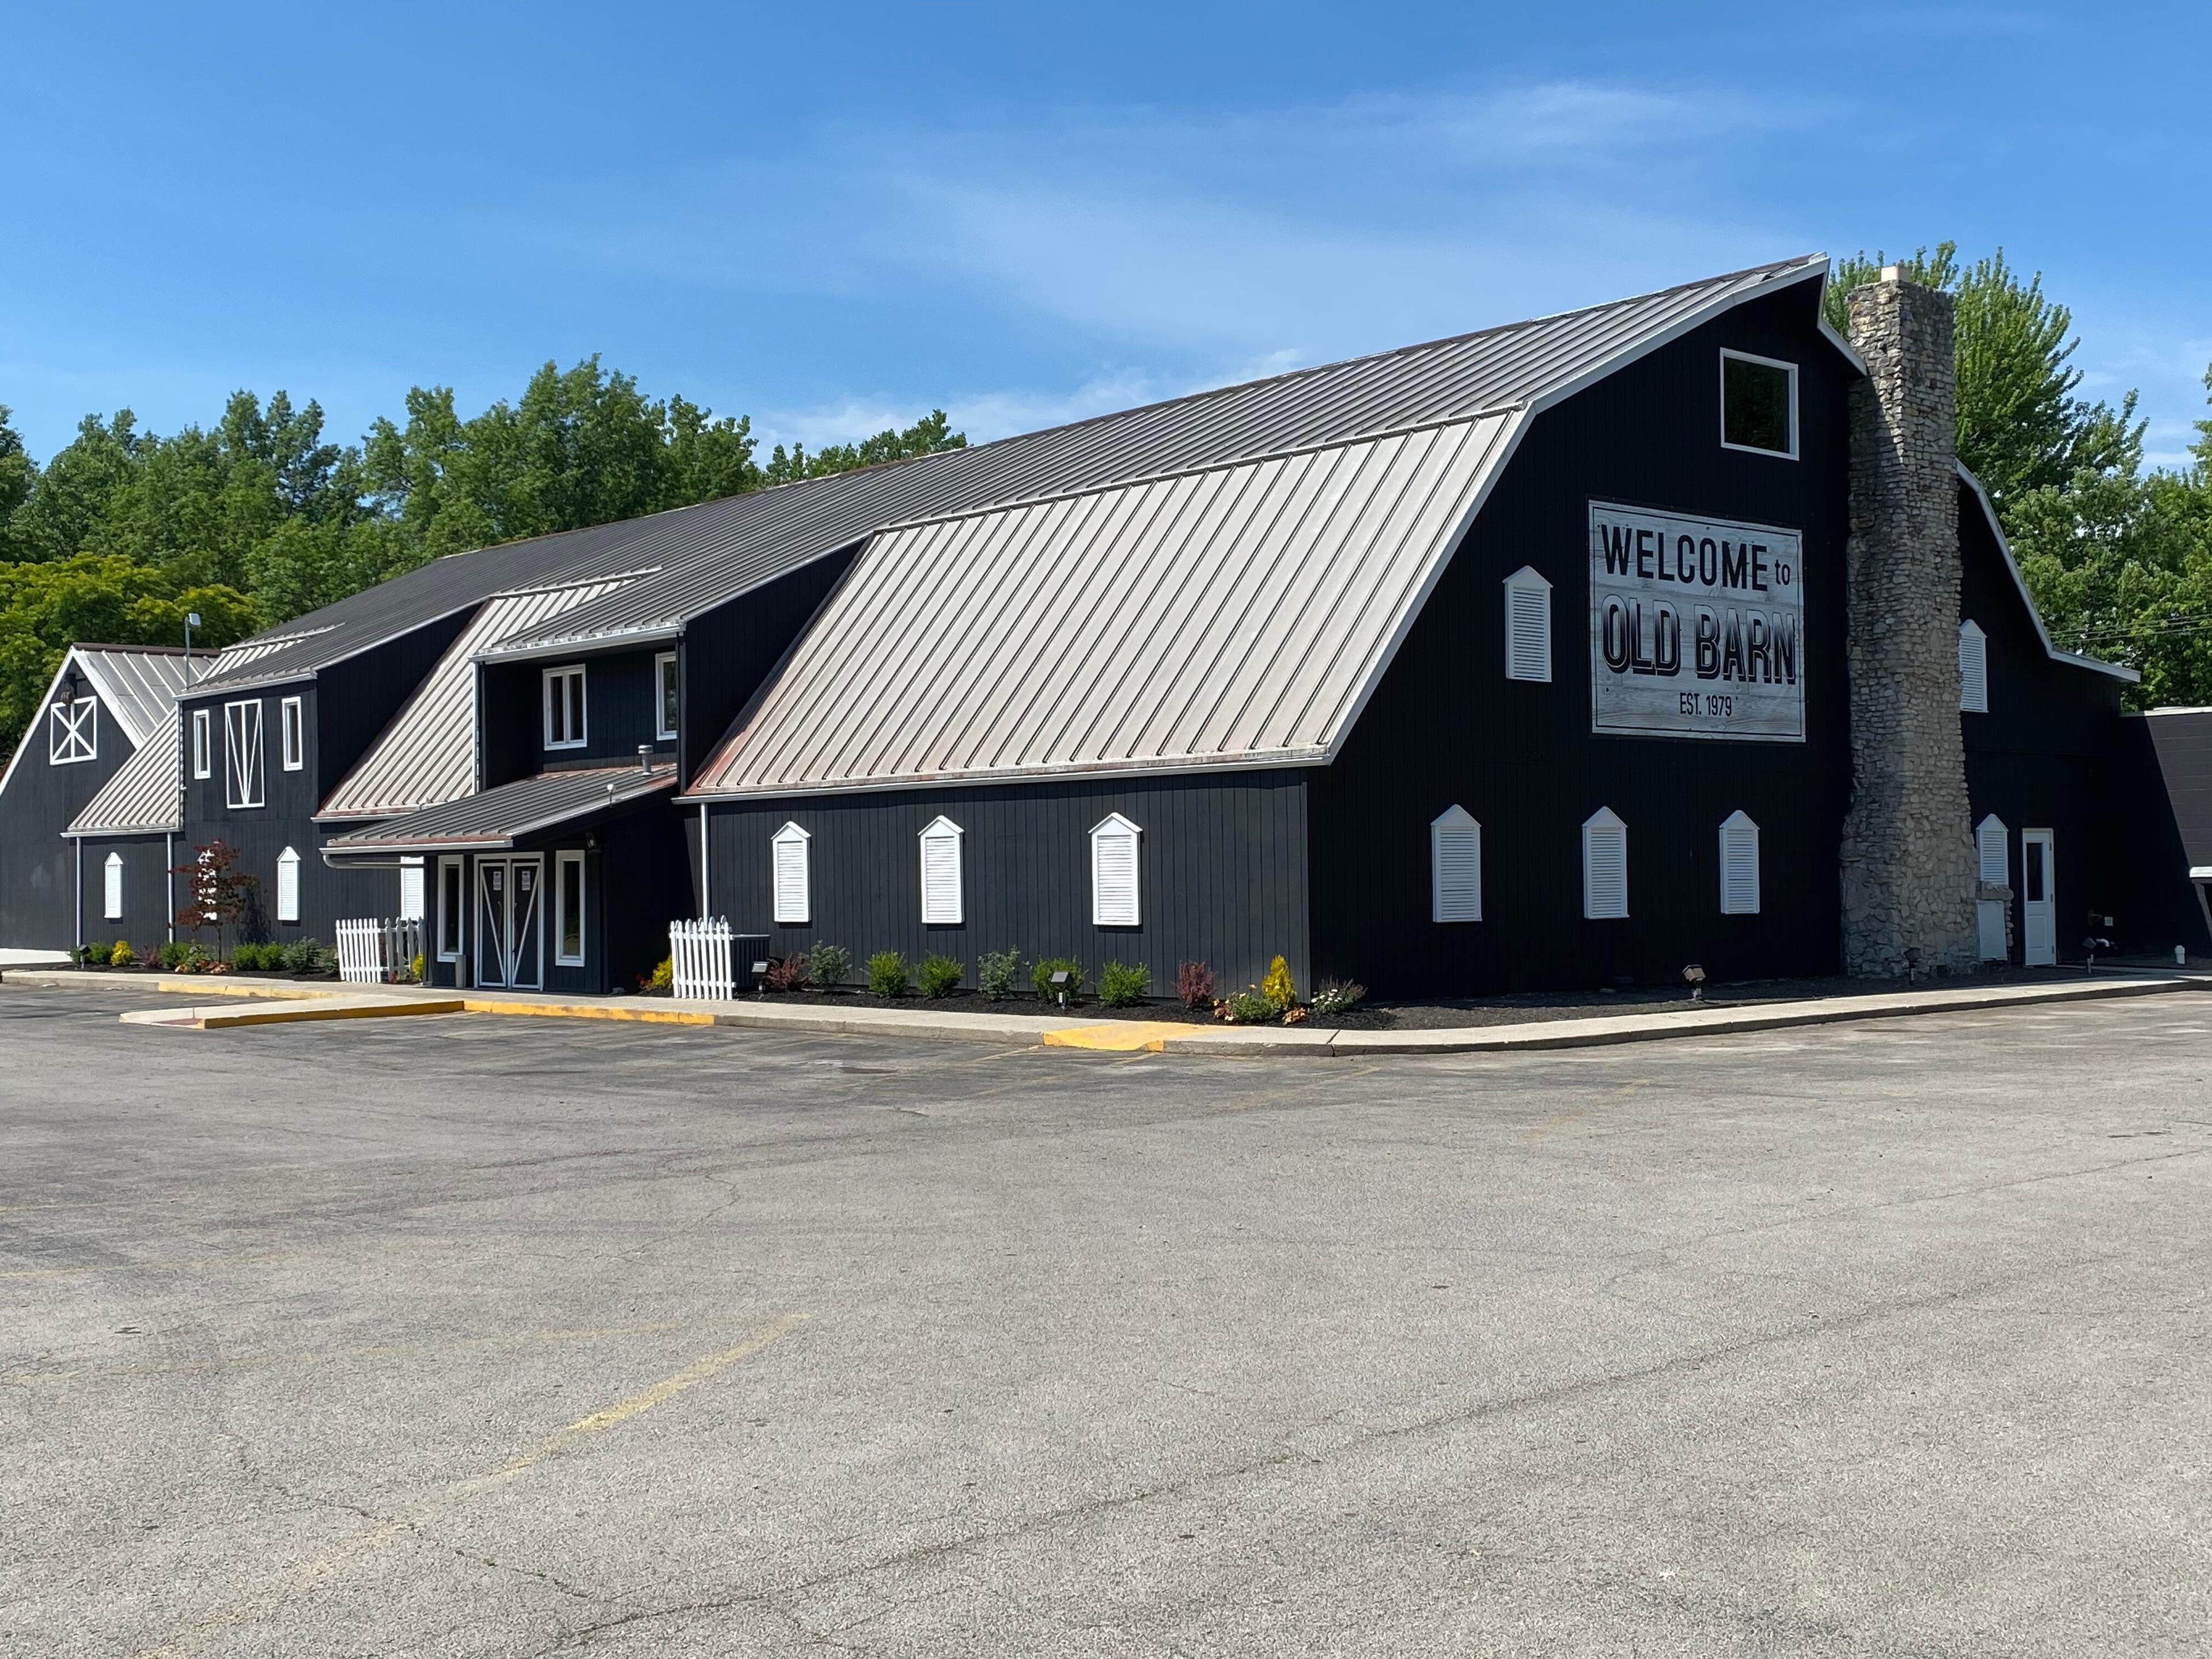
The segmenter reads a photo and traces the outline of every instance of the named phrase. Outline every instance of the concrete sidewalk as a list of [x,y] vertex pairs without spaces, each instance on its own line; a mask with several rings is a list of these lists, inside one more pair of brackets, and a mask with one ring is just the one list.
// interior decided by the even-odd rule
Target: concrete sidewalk
[[241,975],[113,976],[99,973],[10,969],[0,972],[0,983],[22,987],[91,990],[127,988],[191,998],[282,1001],[283,1011],[143,1010],[124,1018],[136,1023],[207,1030],[252,1024],[449,1012],[740,1027],[800,1035],[859,1035],[882,1038],[1125,1053],[1310,1057],[1501,1052],[1577,1048],[2096,999],[2139,996],[2212,987],[2212,974],[2135,972],[2032,984],[1928,988],[1898,993],[1498,1025],[1378,1030],[1197,1025],[1179,1022],[945,1012],[855,1001],[848,1007],[757,1000],[689,1001],[658,998],[564,996],[520,992],[362,986]]

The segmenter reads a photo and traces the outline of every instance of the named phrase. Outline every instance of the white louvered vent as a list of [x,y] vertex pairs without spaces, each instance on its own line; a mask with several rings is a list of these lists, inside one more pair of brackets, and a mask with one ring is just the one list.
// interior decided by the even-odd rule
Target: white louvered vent
[[1961,712],[1988,713],[1987,659],[1985,635],[1971,618],[1960,625],[1959,653]]
[[1431,822],[1432,916],[1437,923],[1481,921],[1481,829],[1480,823],[1460,805],[1455,805]]
[[1719,832],[1720,908],[1725,915],[1753,915],[1760,912],[1759,830],[1755,823],[1741,809],[1722,823]]
[[948,818],[939,816],[920,833],[920,851],[922,923],[927,927],[953,927],[963,922],[962,876],[962,829]]
[[399,916],[404,920],[422,920],[426,913],[425,872],[423,859],[418,857],[403,860],[399,871],[400,883]]
[[1512,680],[1547,683],[1553,679],[1551,640],[1551,585],[1532,567],[1524,567],[1504,580],[1506,678]]
[[1137,927],[1140,923],[1139,848],[1141,829],[1116,812],[1096,825],[1091,833],[1094,925],[1100,927]]
[[774,919],[779,925],[805,925],[811,921],[811,889],[809,860],[811,836],[794,823],[787,823],[772,839]]
[[2008,885],[2008,830],[2004,823],[1992,814],[1984,819],[1976,831],[1979,881],[1995,886]]
[[1601,808],[1582,826],[1585,919],[1623,919],[1629,915],[1626,854],[1626,826],[1609,808]]
[[276,918],[280,922],[298,922],[301,915],[300,880],[301,858],[294,848],[287,847],[277,859]]
[[112,851],[107,856],[104,867],[104,897],[103,915],[106,921],[120,921],[123,914],[123,892],[124,861],[119,853]]

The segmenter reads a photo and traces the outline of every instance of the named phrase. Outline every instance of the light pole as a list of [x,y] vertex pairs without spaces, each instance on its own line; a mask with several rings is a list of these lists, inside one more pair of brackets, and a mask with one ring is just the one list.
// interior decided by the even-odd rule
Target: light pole
[[185,672],[187,684],[193,683],[191,667],[191,631],[193,628],[201,625],[202,620],[199,612],[188,612],[185,619]]

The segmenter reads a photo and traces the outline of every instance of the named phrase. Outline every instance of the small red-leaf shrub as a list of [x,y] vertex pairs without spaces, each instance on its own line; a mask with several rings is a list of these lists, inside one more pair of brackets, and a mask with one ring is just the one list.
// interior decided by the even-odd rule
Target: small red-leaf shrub
[[1177,995],[1182,1005],[1185,1009],[1195,1012],[1209,1007],[1214,1000],[1216,989],[1214,975],[1206,963],[1197,961],[1183,961],[1179,965],[1177,979]]
[[805,955],[793,955],[771,960],[764,975],[765,988],[773,992],[789,992],[805,989],[811,981],[810,959]]

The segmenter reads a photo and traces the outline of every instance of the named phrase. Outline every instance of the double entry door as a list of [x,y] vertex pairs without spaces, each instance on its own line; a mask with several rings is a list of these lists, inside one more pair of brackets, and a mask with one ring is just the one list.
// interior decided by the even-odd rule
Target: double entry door
[[526,857],[479,857],[477,860],[477,909],[476,983],[484,987],[538,989],[544,987],[542,859],[534,855]]

